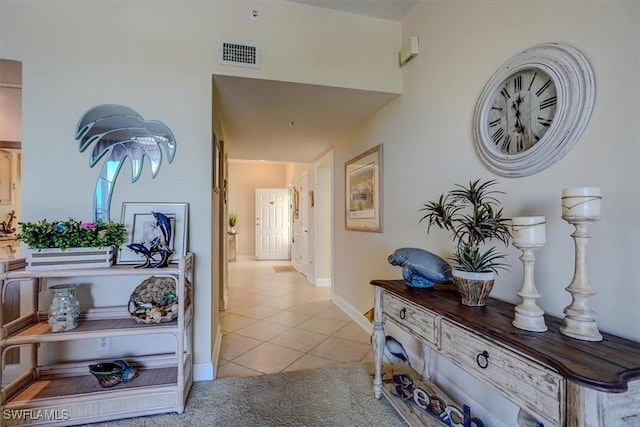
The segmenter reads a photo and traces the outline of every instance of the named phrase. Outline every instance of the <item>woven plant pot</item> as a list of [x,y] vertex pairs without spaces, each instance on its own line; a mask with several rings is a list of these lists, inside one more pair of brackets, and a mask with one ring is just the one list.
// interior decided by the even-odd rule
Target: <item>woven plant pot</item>
[[453,282],[460,297],[461,305],[476,307],[485,306],[490,293],[493,287],[496,274],[492,272],[469,272],[453,269],[452,274]]
[[138,285],[132,293],[129,300],[129,309],[130,317],[139,323],[146,323],[144,324],[169,322],[177,317],[179,308],[175,285],[175,281],[172,278],[151,276]]

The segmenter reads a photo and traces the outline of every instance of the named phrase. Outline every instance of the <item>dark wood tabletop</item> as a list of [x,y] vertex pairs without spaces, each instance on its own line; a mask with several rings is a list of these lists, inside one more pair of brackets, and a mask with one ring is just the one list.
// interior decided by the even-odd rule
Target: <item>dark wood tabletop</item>
[[589,342],[568,337],[558,332],[563,320],[552,316],[544,315],[548,332],[531,332],[519,329],[512,325],[514,314],[514,305],[490,297],[485,307],[468,307],[461,304],[454,287],[449,285],[436,285],[430,289],[413,288],[406,285],[403,280],[372,280],[371,284],[382,288],[415,304],[437,313],[546,365],[552,368],[569,380],[589,388],[611,393],[627,391],[627,382],[636,379],[640,379],[640,343],[602,332],[603,340],[599,342]]

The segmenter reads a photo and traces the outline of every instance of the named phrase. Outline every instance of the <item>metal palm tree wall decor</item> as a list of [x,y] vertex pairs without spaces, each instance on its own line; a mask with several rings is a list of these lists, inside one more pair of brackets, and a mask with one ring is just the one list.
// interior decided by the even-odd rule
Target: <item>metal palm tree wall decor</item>
[[82,152],[93,144],[93,148],[90,158],[90,167],[94,166],[103,156],[107,156],[97,181],[94,197],[94,217],[96,221],[110,222],[110,203],[116,179],[125,158],[129,157],[132,173],[132,183],[140,177],[143,166],[144,155],[149,159],[153,179],[158,174],[162,160],[162,146],[165,150],[169,163],[174,159],[176,148],[175,139],[171,131],[164,123],[153,120],[146,121],[134,110],[126,106],[113,104],[97,105],[87,111],[81,118],[77,126],[75,139],[79,142],[79,151]]

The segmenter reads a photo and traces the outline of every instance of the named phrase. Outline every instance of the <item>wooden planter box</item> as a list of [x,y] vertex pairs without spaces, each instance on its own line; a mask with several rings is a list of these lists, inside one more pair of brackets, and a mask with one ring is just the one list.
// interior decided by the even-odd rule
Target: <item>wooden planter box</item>
[[109,267],[114,264],[114,257],[115,251],[113,246],[102,248],[70,248],[63,250],[56,248],[50,248],[39,251],[33,249],[27,258],[27,265],[25,269],[28,271],[47,270],[93,268]]

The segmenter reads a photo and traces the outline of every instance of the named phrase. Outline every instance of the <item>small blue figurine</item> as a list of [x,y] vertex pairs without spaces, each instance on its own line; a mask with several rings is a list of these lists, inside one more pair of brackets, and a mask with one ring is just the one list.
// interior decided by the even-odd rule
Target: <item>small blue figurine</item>
[[163,214],[158,212],[151,212],[156,220],[156,226],[160,229],[163,236],[163,240],[158,247],[158,251],[161,255],[161,260],[154,266],[159,267],[165,267],[168,265],[169,259],[173,252],[170,248],[170,244],[172,236],[172,231],[171,222],[172,218],[170,218]]
[[443,284],[452,283],[451,270],[451,266],[445,260],[434,254],[418,248],[402,248],[396,250],[393,254],[388,257],[388,261],[391,265],[402,266],[402,272],[403,278],[408,286],[418,288],[432,288],[434,282]]
[[[174,219],[170,218],[163,214],[158,212],[151,212],[156,221],[155,227],[162,233],[162,239],[158,235],[149,242],[145,242],[128,244],[127,247],[136,253],[145,257],[145,263],[135,267],[137,268],[143,268],[156,267],[161,268],[168,267],[169,259],[173,252],[170,247],[172,235],[172,230],[171,223]],[[160,260],[156,260],[156,255],[160,256]]]
[[120,359],[113,362],[113,363],[121,368],[122,372],[120,382],[127,382],[137,377],[139,373],[136,368],[129,365],[126,361]]

